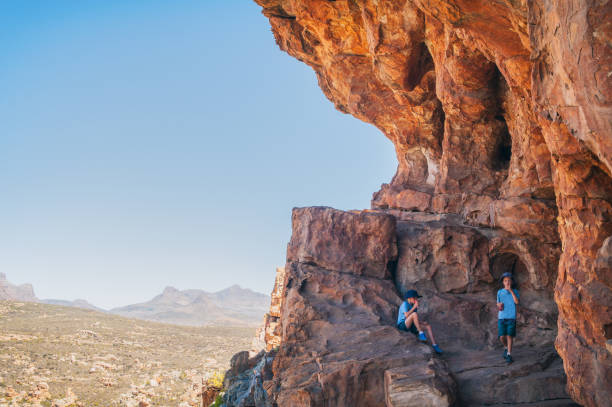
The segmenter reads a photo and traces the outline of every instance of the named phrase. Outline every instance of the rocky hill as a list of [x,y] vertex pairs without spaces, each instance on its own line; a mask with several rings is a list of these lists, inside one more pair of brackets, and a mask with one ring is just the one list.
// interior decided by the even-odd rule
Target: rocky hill
[[11,300],[22,301],[37,302],[38,298],[35,296],[33,286],[30,284],[23,284],[18,286],[12,284],[8,281],[5,273],[0,273],[0,300]]
[[270,303],[270,297],[236,285],[214,293],[194,289],[181,291],[167,286],[161,294],[146,302],[112,309],[108,312],[128,317],[160,322],[196,326],[209,325],[256,326],[260,325],[262,317],[268,310]]
[[[573,400],[588,407],[612,406],[612,107],[612,51],[612,3],[589,0],[566,1],[408,0],[323,1],[317,0],[258,0],[280,48],[314,69],[321,89],[339,110],[375,125],[395,146],[399,168],[392,180],[373,195],[371,211],[348,213],[326,208],[295,209],[279,315],[273,319],[280,346],[265,357],[242,364],[242,368],[255,366],[269,400],[257,393],[248,396],[262,404],[354,406],[462,405],[466,406],[516,404],[546,406],[571,405]],[[512,270],[518,279],[522,297],[517,348],[523,361],[506,368],[490,356],[500,352],[495,331],[496,312],[491,305],[500,274]],[[426,315],[449,350],[441,359],[393,328],[393,313],[408,288],[416,288],[427,297]],[[241,377],[238,360],[232,371],[238,385]]]
[[85,309],[94,310],[100,312],[105,312],[107,311],[94,305],[83,299],[78,299],[73,301],[53,299],[44,299],[39,301],[42,303],[54,305],[58,305]]

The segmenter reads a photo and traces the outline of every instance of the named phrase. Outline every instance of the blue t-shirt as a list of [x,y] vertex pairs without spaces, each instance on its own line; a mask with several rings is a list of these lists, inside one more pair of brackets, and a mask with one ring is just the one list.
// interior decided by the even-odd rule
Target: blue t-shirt
[[413,306],[413,304],[411,304],[406,301],[404,301],[400,306],[399,308],[397,322],[398,327],[402,321],[403,322],[404,322],[406,318],[404,314],[404,313],[409,311]]
[[[513,298],[511,293],[507,290],[502,288],[497,293],[497,302],[500,303],[500,302],[504,304],[503,310],[498,312],[498,319],[516,319],[516,305]],[[520,300],[519,292],[515,288],[513,290],[518,300]]]

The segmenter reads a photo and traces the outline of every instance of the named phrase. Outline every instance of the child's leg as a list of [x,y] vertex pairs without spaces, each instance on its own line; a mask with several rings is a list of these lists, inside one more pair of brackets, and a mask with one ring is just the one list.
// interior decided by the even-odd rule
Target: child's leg
[[506,339],[506,336],[499,336],[499,338],[501,342],[505,349],[506,348],[508,347]]
[[430,339],[432,344],[437,344],[437,343],[434,337],[431,326],[427,322],[423,321],[422,324],[422,325],[426,330]]
[[415,312],[408,316],[408,317],[405,322],[407,329],[409,329],[411,324],[414,323],[415,326],[420,333],[421,331],[421,327],[418,318],[418,314]]
[[508,354],[511,354],[512,349],[513,337],[511,336],[507,336],[508,347]]

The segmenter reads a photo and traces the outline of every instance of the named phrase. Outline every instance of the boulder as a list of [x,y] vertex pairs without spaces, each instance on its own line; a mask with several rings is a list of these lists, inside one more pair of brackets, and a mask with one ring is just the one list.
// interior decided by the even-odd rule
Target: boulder
[[456,383],[450,376],[446,368],[439,368],[440,360],[435,359],[426,364],[418,363],[391,369],[385,371],[385,401],[387,407],[418,407],[422,406],[441,407],[445,407],[452,406],[455,401]]
[[356,213],[346,212],[326,207],[309,207],[305,208],[294,208],[292,216],[292,236],[287,249],[287,261],[312,264],[331,271],[349,272],[358,275],[380,278],[390,278],[390,263],[397,257],[397,249],[395,227],[395,219],[390,215],[365,211]]

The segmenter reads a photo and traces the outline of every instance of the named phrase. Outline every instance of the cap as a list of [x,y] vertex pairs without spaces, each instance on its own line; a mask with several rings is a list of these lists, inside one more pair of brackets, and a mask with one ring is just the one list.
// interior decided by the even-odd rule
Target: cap
[[405,297],[406,299],[411,298],[421,298],[421,297],[416,290],[408,290],[406,293]]
[[511,277],[509,278],[513,279],[513,274],[509,272],[505,272],[505,274],[504,272],[500,278],[500,280],[502,280],[506,277]]

